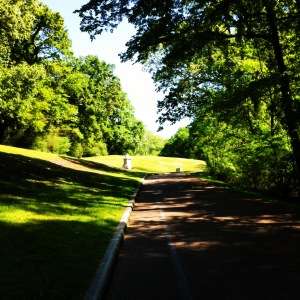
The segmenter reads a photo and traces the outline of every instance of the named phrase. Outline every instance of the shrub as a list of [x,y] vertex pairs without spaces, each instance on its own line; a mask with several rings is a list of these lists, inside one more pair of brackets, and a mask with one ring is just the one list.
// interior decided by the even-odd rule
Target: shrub
[[99,155],[101,156],[104,155],[108,155],[107,147],[105,143],[100,141],[91,145],[83,145],[83,156],[88,157]]
[[68,137],[64,137],[57,135],[59,134],[55,132],[51,132],[41,136],[37,137],[34,143],[32,149],[37,150],[45,152],[51,152],[57,154],[67,154],[70,150],[71,144]]

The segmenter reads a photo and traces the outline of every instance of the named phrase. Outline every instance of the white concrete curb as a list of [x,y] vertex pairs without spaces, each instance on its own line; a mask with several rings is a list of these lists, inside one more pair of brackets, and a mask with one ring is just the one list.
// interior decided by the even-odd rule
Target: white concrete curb
[[134,207],[136,197],[139,190],[145,178],[145,176],[140,183],[137,189],[124,212],[121,219],[107,248],[104,255],[102,260],[90,285],[85,295],[84,300],[98,300],[103,299],[105,293],[116,262],[118,257],[120,248],[124,237],[128,222],[129,222],[130,215]]

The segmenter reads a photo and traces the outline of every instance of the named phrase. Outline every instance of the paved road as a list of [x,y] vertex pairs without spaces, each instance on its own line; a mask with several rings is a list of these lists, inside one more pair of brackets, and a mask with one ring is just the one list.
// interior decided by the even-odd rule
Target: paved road
[[149,176],[145,181],[138,195],[137,202],[127,232],[118,263],[109,288],[107,299],[165,299],[270,299],[300,299],[300,216],[299,212],[266,202],[262,200],[215,186],[183,174]]

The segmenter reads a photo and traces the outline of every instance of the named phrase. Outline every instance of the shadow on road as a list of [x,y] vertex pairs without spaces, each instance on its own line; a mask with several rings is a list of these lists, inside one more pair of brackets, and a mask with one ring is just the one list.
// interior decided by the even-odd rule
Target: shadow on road
[[163,211],[175,247],[193,299],[300,299],[300,224],[299,211],[293,210],[236,192],[229,191],[222,187],[213,185],[201,180],[178,174],[165,176],[158,175],[147,178],[138,196],[137,203],[128,232],[110,291],[109,299],[117,299],[121,294],[123,299],[181,299],[180,294],[174,273],[161,217]]

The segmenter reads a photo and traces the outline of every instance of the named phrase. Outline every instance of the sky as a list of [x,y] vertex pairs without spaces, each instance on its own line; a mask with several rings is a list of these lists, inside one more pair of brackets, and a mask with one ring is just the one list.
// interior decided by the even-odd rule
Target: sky
[[145,72],[140,64],[134,64],[131,62],[121,63],[118,54],[126,51],[126,43],[135,32],[134,28],[126,22],[122,22],[116,30],[112,33],[104,33],[93,41],[91,41],[88,34],[80,31],[80,19],[77,14],[72,13],[75,9],[79,9],[82,5],[87,3],[89,0],[42,0],[42,2],[49,6],[52,11],[59,12],[65,20],[65,26],[68,31],[70,39],[72,40],[72,48],[75,56],[97,55],[99,59],[111,64],[115,64],[115,75],[120,79],[123,91],[127,94],[130,101],[135,110],[135,117],[143,122],[147,130],[164,138],[168,138],[175,134],[180,127],[184,127],[188,124],[188,120],[184,120],[173,125],[165,124],[163,131],[157,132],[159,125],[156,121],[158,117],[156,104],[158,100],[163,100],[163,94],[155,92],[155,85],[149,73]]

